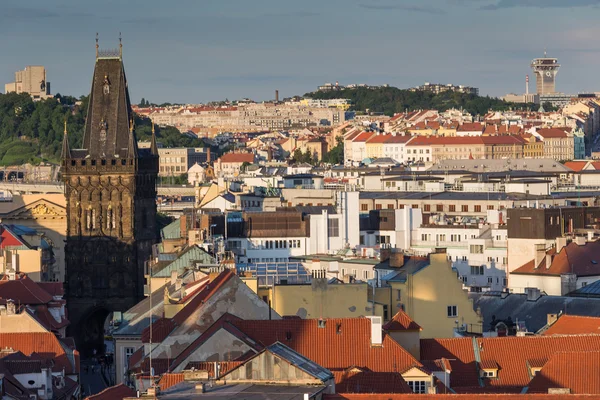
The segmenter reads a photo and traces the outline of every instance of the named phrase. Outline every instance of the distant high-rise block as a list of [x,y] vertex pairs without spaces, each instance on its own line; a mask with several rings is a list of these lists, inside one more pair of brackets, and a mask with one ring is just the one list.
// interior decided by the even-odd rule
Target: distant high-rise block
[[47,81],[46,76],[46,69],[42,66],[28,66],[23,70],[15,72],[15,81],[5,85],[5,92],[7,93],[16,92],[17,94],[24,93],[29,93],[35,101],[52,97],[50,90],[50,82]]
[[560,67],[556,58],[547,58],[544,52],[544,57],[535,59],[531,63],[531,67],[536,77],[536,89],[538,95],[545,95],[555,93],[556,91],[555,87],[556,77]]

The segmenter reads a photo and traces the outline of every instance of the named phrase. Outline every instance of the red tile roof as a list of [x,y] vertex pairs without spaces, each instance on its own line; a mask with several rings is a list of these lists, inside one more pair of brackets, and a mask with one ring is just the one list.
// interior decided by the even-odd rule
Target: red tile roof
[[562,248],[559,253],[553,256],[550,268],[546,268],[544,258],[536,269],[533,259],[510,273],[515,274],[557,276],[563,274],[572,272],[579,276],[591,276],[600,275],[600,241],[589,242],[581,246],[573,242]]
[[219,291],[222,286],[226,284],[229,280],[235,276],[235,272],[229,269],[227,269],[219,274],[214,280],[203,286],[199,293],[191,300],[173,317],[173,321],[179,326],[201,305],[211,297],[215,293]]
[[550,326],[543,334],[546,335],[562,335],[585,334],[600,334],[600,318],[596,317],[579,316],[571,315],[561,315],[555,323]]
[[582,171],[584,167],[588,165],[588,161],[569,161],[564,163],[565,167],[566,167],[576,172]]
[[396,135],[391,135],[386,142],[386,143],[390,144],[399,143],[405,143],[409,141],[412,137],[411,135],[402,135],[398,134]]
[[87,397],[86,400],[121,400],[128,397],[135,397],[136,393],[133,389],[129,387],[124,384],[120,384],[105,389],[99,393],[95,395]]
[[572,394],[593,394],[600,395],[600,351],[592,351],[590,352],[559,352],[552,355],[552,356],[540,371],[535,375],[530,383],[528,392],[533,393],[548,393],[548,389],[553,388],[569,388]]
[[[600,347],[600,335],[575,335],[571,336],[537,336],[515,337],[487,338],[427,339],[421,340],[421,360],[434,360],[443,357],[457,359],[452,362],[451,387],[458,392],[465,391],[471,392],[476,391],[484,392],[492,390],[507,392],[518,392],[530,383],[531,376],[528,364],[533,360],[548,359],[557,352],[571,352],[598,351]],[[486,366],[492,361],[498,365],[498,377],[493,379],[482,378],[483,388],[479,384],[478,366],[475,361],[475,347],[478,351],[481,363]]]
[[345,371],[336,371],[334,374],[336,384],[335,388],[337,393],[412,393],[411,389],[403,378],[399,372],[376,372],[365,370],[358,368],[350,368]]
[[220,158],[221,163],[242,163],[246,162],[250,163],[254,163],[255,157],[254,159],[254,154],[250,153],[225,153],[227,154],[223,154]]
[[52,296],[57,296],[61,297],[64,296],[64,286],[62,282],[37,282],[38,285],[45,291]]
[[51,295],[40,287],[38,284],[23,274],[21,274],[14,280],[9,280],[7,276],[0,280],[0,302],[11,299],[16,303],[27,305],[47,304],[53,299]]
[[34,318],[38,320],[47,330],[52,331],[57,331],[60,329],[69,325],[70,321],[64,317],[62,317],[61,321],[57,321],[48,309],[47,305],[38,305],[35,309]]
[[128,363],[128,367],[131,369],[135,367],[142,359],[144,355],[144,346],[142,346],[134,352],[129,358]]
[[[170,318],[161,318],[151,324],[152,330],[152,339],[154,343],[158,343],[163,341],[177,326],[176,322]],[[141,339],[142,343],[149,343],[150,339],[150,325],[142,331]]]
[[184,381],[184,374],[182,373],[166,373],[161,376],[158,385],[162,391],[169,388]]
[[489,145],[521,145],[525,142],[521,138],[517,136],[505,135],[495,135],[491,136],[482,136],[481,138],[484,144]]
[[458,127],[457,131],[460,132],[483,132],[484,130],[484,126],[480,123],[476,122],[474,123],[464,123]]
[[386,143],[392,136],[393,135],[388,135],[378,134],[380,135],[375,135],[368,140],[367,143],[370,144],[375,144]]
[[544,138],[565,138],[567,137],[567,133],[563,130],[555,128],[543,128],[537,130],[537,133]]
[[353,142],[367,142],[371,137],[375,135],[375,132],[363,132],[361,133],[353,139]]
[[441,146],[464,145],[483,145],[482,137],[471,137],[467,136],[459,137],[449,137],[427,136],[415,136],[406,146]]
[[0,333],[0,347],[7,347],[11,348],[15,351],[19,351],[28,356],[33,356],[45,360],[54,360],[54,365],[53,370],[58,371],[64,368],[67,374],[78,372],[79,365],[72,365],[68,357],[58,339],[53,333],[47,332],[29,332],[27,333]]
[[387,331],[421,331],[422,329],[419,325],[410,318],[404,311],[400,310],[394,315],[390,321],[383,326],[383,329]]
[[383,335],[383,342],[381,346],[371,346],[371,321],[366,318],[348,318],[346,319],[327,319],[324,328],[318,328],[318,320],[314,319],[298,320],[270,320],[252,321],[246,320],[232,321],[231,323],[251,338],[265,347],[278,341],[283,343],[295,351],[333,372],[344,370],[353,366],[357,366],[378,372],[401,371],[413,365],[421,366],[420,362],[387,335]]
[[351,141],[363,132],[360,131],[356,131],[349,133],[345,138],[345,140]]

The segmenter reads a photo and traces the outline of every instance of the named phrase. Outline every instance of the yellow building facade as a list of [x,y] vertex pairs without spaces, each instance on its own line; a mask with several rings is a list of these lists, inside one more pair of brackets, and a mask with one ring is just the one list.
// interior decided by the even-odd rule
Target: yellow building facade
[[[392,290],[391,297],[395,307],[402,306],[410,318],[416,322],[422,327],[420,338],[444,338],[453,337],[456,328],[462,329],[464,326],[468,332],[481,333],[482,319],[474,309],[472,303],[457,276],[456,272],[452,270],[451,265],[444,252],[429,255],[429,265],[412,271],[407,270],[405,274],[400,273],[394,278],[387,281]],[[398,270],[402,271],[403,267]]]

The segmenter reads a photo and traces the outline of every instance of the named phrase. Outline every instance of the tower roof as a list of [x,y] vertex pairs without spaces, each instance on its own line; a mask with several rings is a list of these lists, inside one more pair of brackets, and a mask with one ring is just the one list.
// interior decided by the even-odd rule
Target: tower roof
[[85,150],[84,155],[93,158],[111,158],[115,157],[126,158],[128,154],[128,149],[130,140],[129,123],[132,117],[132,113],[124,68],[120,54],[112,52],[99,52],[96,61],[89,100],[86,122],[82,145]]
[[67,128],[67,122],[65,118],[64,125],[64,132],[62,148],[62,152],[61,156],[64,160],[65,159],[71,158],[70,145],[69,147]]

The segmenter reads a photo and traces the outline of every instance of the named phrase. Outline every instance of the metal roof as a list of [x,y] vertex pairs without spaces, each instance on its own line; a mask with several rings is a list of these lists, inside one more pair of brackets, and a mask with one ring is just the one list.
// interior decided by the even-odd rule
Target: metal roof
[[569,296],[578,297],[596,297],[600,298],[600,280],[597,280],[575,291],[570,293]]
[[480,309],[483,316],[483,323],[484,331],[488,331],[494,316],[499,320],[503,320],[509,317],[514,321],[524,321],[529,332],[537,332],[547,324],[547,318],[548,314],[554,314],[563,313],[572,315],[591,316],[600,317],[600,299],[558,296],[542,296],[535,301],[527,301],[527,294],[509,294],[504,298],[500,295],[493,293],[470,293],[469,298],[473,300],[474,309]]
[[295,366],[310,375],[324,382],[333,378],[332,372],[326,369],[288,347],[280,342],[276,342],[268,346],[266,350],[289,362],[291,365]]

